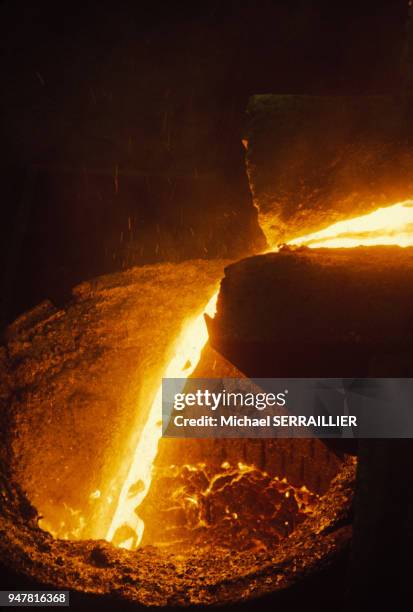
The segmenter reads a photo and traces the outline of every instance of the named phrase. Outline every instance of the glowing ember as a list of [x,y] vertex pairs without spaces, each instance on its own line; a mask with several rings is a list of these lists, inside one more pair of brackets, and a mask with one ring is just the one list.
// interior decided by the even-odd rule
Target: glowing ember
[[255,466],[241,462],[235,464],[225,461],[219,467],[204,463],[188,464],[177,466],[155,467],[153,481],[149,494],[139,509],[146,525],[143,543],[150,543],[159,547],[171,547],[176,552],[182,552],[195,546],[198,550],[204,547],[209,550],[213,547],[242,550],[262,550],[273,547],[283,538],[289,535],[299,523],[312,513],[319,498],[305,487],[294,487],[284,478],[274,477]]
[[[108,541],[125,548],[135,548],[142,539],[144,524],[135,511],[146,497],[151,481],[153,463],[157,453],[158,443],[162,433],[162,388],[160,384],[149,412],[147,420],[140,436],[128,474],[121,491],[116,510],[106,537]],[[175,355],[168,365],[164,374],[165,378],[180,378],[184,379],[190,376],[198,363],[202,351],[208,339],[208,334],[204,317],[205,313],[213,318],[216,308],[218,289],[207,303],[205,311],[186,324],[176,346]]]
[[413,200],[407,200],[391,206],[380,208],[369,214],[336,223],[325,229],[290,241],[289,245],[304,245],[314,248],[318,247],[343,248],[362,246],[387,245],[396,245],[404,247],[413,245]]

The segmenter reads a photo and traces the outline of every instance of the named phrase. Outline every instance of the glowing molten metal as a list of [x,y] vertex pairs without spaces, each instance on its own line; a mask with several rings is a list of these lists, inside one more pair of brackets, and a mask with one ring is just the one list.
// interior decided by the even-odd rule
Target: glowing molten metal
[[[162,409],[161,384],[160,384],[135,451],[127,477],[122,487],[116,510],[106,537],[107,540],[126,548],[134,548],[141,542],[144,528],[143,520],[137,515],[136,510],[147,495],[151,482],[153,465],[162,431],[161,421]],[[378,209],[372,213],[336,223],[325,229],[290,241],[289,244],[298,246],[340,248],[379,245],[397,245],[403,247],[413,245],[413,200],[408,200],[387,207]],[[203,312],[186,324],[176,346],[175,355],[167,367],[163,377],[186,378],[192,374],[200,358],[201,353],[208,339],[208,335]],[[214,317],[218,289],[208,303],[204,312]]]
[[[117,507],[107,534],[106,539],[125,548],[132,548],[140,543],[145,525],[135,512],[146,496],[151,482],[153,463],[157,453],[158,443],[162,433],[162,384],[160,384],[149,412],[147,420],[140,436],[128,474],[120,494]],[[208,334],[204,317],[204,312],[213,318],[215,314],[218,289],[209,301],[204,311],[186,324],[177,342],[174,356],[168,365],[164,374],[164,378],[186,378],[190,376],[198,363],[202,350],[208,339]],[[127,534],[131,534],[130,538],[124,538],[122,534]],[[136,487],[136,483],[140,483],[140,487]]]
[[337,248],[345,248],[361,246],[388,245],[396,245],[404,247],[413,245],[413,200],[408,200],[386,207],[380,208],[369,214],[336,223],[325,229],[290,241],[289,245],[305,245],[312,248],[322,247]]

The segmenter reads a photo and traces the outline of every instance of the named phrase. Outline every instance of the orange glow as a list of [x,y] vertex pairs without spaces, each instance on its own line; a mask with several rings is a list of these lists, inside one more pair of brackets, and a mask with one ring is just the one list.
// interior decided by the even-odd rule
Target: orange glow
[[[160,384],[150,410],[149,415],[138,442],[127,477],[122,487],[117,507],[105,539],[125,548],[135,548],[142,540],[144,524],[136,512],[148,492],[151,483],[153,466],[162,432],[162,388]],[[287,244],[299,246],[339,248],[379,245],[390,245],[409,246],[413,245],[413,200],[408,200],[387,207],[378,209],[372,213],[336,223],[323,230],[292,240]],[[203,312],[186,324],[177,343],[175,355],[165,370],[164,377],[179,378],[186,379],[192,374],[200,358],[201,353],[208,339],[208,335]],[[208,303],[204,312],[212,317],[215,313],[218,289]],[[271,251],[276,251],[279,247],[274,247]]]
[[288,245],[305,245],[311,248],[321,247],[338,248],[344,248],[362,246],[387,245],[397,245],[403,247],[413,246],[413,200],[408,200],[386,207],[380,208],[369,214],[336,223],[323,230],[291,240]]
[[[119,546],[126,548],[133,548],[142,541],[144,523],[137,514],[136,510],[145,498],[150,486],[152,475],[152,468],[157,452],[159,440],[162,434],[162,383],[158,388],[146,422],[139,439],[130,468],[119,497],[118,504],[106,537],[107,540],[117,542],[117,533],[127,533],[136,534],[136,539],[132,536],[119,542]],[[215,313],[218,290],[216,290],[202,313],[186,323],[176,345],[175,354],[165,370],[163,377],[168,378],[187,378],[191,375],[199,361],[203,349],[208,339],[208,334],[204,316],[204,312],[213,318]]]
[[[299,487],[289,483],[286,477],[280,478],[251,463],[239,461],[223,461],[220,466],[208,460],[189,464],[155,466],[152,484],[146,500],[141,506],[141,515],[146,520],[144,540],[159,548],[182,554],[193,548],[211,551],[216,546],[230,550],[262,550],[276,546],[280,539],[289,535],[293,529],[307,517],[312,515],[320,497],[303,486]],[[259,490],[260,497],[258,510],[256,495]]]

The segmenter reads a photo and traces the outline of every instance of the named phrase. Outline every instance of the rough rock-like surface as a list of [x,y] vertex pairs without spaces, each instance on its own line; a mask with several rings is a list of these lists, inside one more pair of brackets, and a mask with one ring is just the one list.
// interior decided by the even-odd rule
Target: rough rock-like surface
[[413,195],[411,124],[408,114],[401,101],[389,96],[332,96],[259,95],[251,98],[248,109],[250,120],[246,133],[248,145],[247,166],[254,203],[258,207],[260,224],[271,246],[286,242],[293,238],[320,230],[337,221],[369,212],[379,207],[407,199]]
[[[48,522],[41,525],[68,530],[73,538],[99,536],[97,526],[104,524],[108,477],[116,474],[121,481],[123,459],[139,431],[154,381],[158,378],[186,315],[201,310],[221,275],[225,262],[189,262],[178,265],[149,266],[85,283],[74,290],[72,302],[62,311],[45,302],[19,319],[7,331],[7,344],[0,350],[0,390],[2,438],[0,470],[0,561],[9,570],[45,585],[103,596],[117,602],[131,602],[137,605],[182,606],[244,601],[267,594],[281,593],[304,580],[314,580],[346,554],[351,533],[351,503],[354,484],[354,463],[341,461],[318,440],[278,441],[161,440],[156,467],[205,461],[212,472],[222,470],[222,462],[248,462],[266,482],[277,474],[298,486],[304,484],[323,494],[308,517],[273,547],[257,542],[250,547],[245,525],[240,524],[247,547],[237,549],[222,545],[185,548],[185,554],[147,545],[131,553],[101,540],[68,541],[54,538],[40,528],[38,511],[46,513]],[[194,376],[242,376],[241,372],[207,346]],[[149,499],[148,514],[158,511]],[[102,487],[102,498],[89,494]]]
[[413,249],[396,247],[361,247],[350,249],[284,249],[279,252],[249,258],[231,265],[226,269],[218,304],[217,316],[211,324],[212,344],[243,372],[250,376],[272,376],[325,377],[368,376],[373,362],[389,351],[404,350],[413,345]]
[[120,477],[128,467],[124,463],[129,449],[133,448],[153,396],[185,319],[201,312],[219,283],[226,261],[190,261],[180,264],[163,264],[138,268],[86,282],[74,289],[72,301],[64,308],[58,309],[47,301],[21,317],[7,329],[5,346],[0,349],[0,398],[5,437],[1,452],[5,462],[9,463],[13,476],[45,519],[44,526],[63,537],[103,537],[121,481]]
[[[125,273],[100,278],[75,288],[72,301],[65,309],[57,310],[47,301],[24,315],[7,329],[7,345],[2,349],[3,365],[2,385],[4,432],[8,432],[3,448],[11,451],[4,457],[17,481],[44,518],[41,525],[59,537],[103,537],[146,414],[172,346],[186,317],[202,310],[223,272],[225,262],[190,262],[180,265],[137,268]],[[224,461],[236,466],[240,462],[266,472],[272,477],[287,478],[296,488],[304,485],[318,494],[324,494],[342,461],[318,440],[176,440],[164,439],[160,441],[156,465],[160,467],[208,462],[208,469],[218,474]],[[193,375],[200,377],[240,377],[242,373],[207,346]],[[149,507],[153,528],[163,519],[153,508]],[[148,527],[145,531],[147,542],[154,542]]]
[[134,552],[117,549],[103,541],[72,542],[54,539],[38,528],[36,514],[19,489],[1,476],[2,503],[0,507],[0,558],[5,565],[26,576],[30,576],[40,583],[60,588],[113,597],[115,602],[129,601],[144,605],[175,606],[239,602],[269,594],[282,594],[284,590],[306,580],[308,584],[347,552],[351,531],[349,524],[354,483],[354,463],[347,462],[317,507],[314,515],[303,523],[275,549],[244,552],[221,550],[218,546],[212,551],[193,551],[189,556],[173,555],[152,547],[145,547]]

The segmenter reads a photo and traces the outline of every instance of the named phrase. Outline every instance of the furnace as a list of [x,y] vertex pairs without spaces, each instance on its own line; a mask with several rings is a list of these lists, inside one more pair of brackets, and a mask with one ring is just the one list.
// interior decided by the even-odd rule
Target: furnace
[[[378,140],[384,145],[378,154],[374,121],[364,136],[373,156],[379,154],[385,177],[373,185],[370,166],[358,175],[359,184],[348,187],[365,151],[359,143],[343,157],[340,146],[353,138],[362,117],[392,108],[388,99],[342,100],[338,111],[332,99],[254,97],[249,110],[253,117],[248,138],[247,167],[251,188],[269,249],[237,260],[191,260],[138,267],[80,284],[63,307],[45,301],[10,325],[0,355],[5,422],[2,456],[4,503],[0,516],[2,558],[15,570],[41,582],[124,602],[162,606],[237,604],[267,595],[279,600],[303,585],[314,589],[321,577],[340,569],[348,558],[351,541],[357,448],[346,440],[327,441],[312,437],[296,439],[162,439],[161,378],[367,377],[376,373],[381,357],[391,355],[379,372],[390,372],[394,354],[411,353],[413,316],[412,191],[408,180],[400,197],[410,156],[410,147],[387,146],[395,134],[387,131]],[[346,129],[340,129],[333,146],[341,154],[320,180],[320,191],[314,191],[315,165],[327,163],[323,151],[290,164],[292,154],[311,142],[314,124],[302,127],[301,115],[317,120],[318,129],[344,116]],[[262,413],[249,425],[294,426],[288,414],[269,424]],[[357,426],[353,416],[339,421],[314,421],[315,426]],[[387,232],[387,219],[397,210],[397,224]],[[280,112],[285,114],[287,128],[278,134]],[[288,409],[284,391],[272,399]],[[195,424],[200,427],[211,426],[216,415],[212,405],[210,421]],[[398,134],[403,127],[397,119],[394,129]],[[296,194],[297,176],[301,181],[300,194]],[[281,157],[279,145],[290,154]],[[397,165],[394,185],[389,181]]]

